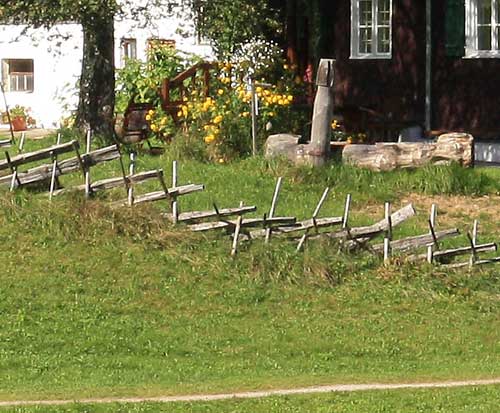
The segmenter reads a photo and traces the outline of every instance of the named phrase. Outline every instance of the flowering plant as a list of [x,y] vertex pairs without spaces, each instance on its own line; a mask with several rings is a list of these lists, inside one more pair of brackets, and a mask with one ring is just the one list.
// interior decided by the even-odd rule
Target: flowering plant
[[[36,123],[35,119],[30,115],[31,108],[19,105],[17,105],[9,109],[10,119],[20,118],[26,121],[27,126],[34,126]],[[8,123],[8,119],[7,112],[3,112],[1,116],[3,123]]]

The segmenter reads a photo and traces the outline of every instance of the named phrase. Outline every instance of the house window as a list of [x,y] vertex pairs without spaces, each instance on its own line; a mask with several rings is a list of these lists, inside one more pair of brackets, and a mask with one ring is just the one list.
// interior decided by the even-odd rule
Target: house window
[[392,0],[351,0],[351,58],[390,58],[392,50]]
[[121,40],[121,61],[123,65],[127,59],[137,59],[137,40],[132,38],[129,38],[125,39],[125,38]]
[[2,80],[7,91],[14,92],[33,92],[34,88],[34,61],[31,59],[2,59]]
[[500,57],[500,0],[466,0],[466,57]]

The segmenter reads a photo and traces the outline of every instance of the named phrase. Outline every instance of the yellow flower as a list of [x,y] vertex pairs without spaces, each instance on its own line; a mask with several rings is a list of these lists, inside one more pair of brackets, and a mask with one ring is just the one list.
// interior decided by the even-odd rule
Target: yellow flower
[[158,132],[159,129],[157,125],[156,124],[152,124],[151,126],[151,130],[154,132]]
[[165,117],[164,116],[161,120],[160,124],[163,126],[166,125],[167,121],[167,118]]
[[221,158],[217,161],[221,164],[225,163],[225,160],[222,158]]
[[221,96],[224,94],[224,90],[222,89],[218,89],[217,93],[220,97]]
[[246,111],[247,112],[244,112],[240,115],[245,118],[250,116],[250,112]]
[[148,111],[148,115],[153,116],[155,112],[154,113],[154,109],[153,111],[152,109]]
[[222,122],[223,118],[223,116],[221,115],[216,116],[213,120],[213,123],[216,124],[218,124]]
[[153,116],[148,113],[145,118],[146,120],[147,121],[151,121],[152,117]]
[[294,98],[292,95],[288,95],[287,98],[287,99],[289,102],[293,102]]
[[179,111],[178,111],[177,115],[178,117],[182,117],[183,115],[183,111],[181,110]]
[[183,100],[185,102],[189,101],[188,100],[188,98],[187,97],[183,97],[182,101]]
[[205,143],[208,144],[212,143],[215,139],[215,136],[212,134],[208,135],[204,138]]
[[272,117],[276,116],[275,115],[275,112],[269,112],[269,116]]

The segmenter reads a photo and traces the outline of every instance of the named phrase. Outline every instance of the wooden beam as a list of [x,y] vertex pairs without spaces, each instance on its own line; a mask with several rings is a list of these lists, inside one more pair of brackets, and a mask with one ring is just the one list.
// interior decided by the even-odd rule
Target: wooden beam
[[[63,144],[51,146],[51,147],[36,151],[27,153],[21,153],[17,155],[10,158],[10,164],[14,167],[33,162],[46,159],[50,159],[52,156],[57,156],[57,155],[70,152],[74,150],[75,145],[79,145],[77,141],[71,141]],[[0,170],[5,170],[10,168],[8,160],[0,160]]]
[[[247,228],[251,227],[264,226],[267,228],[268,226],[293,225],[296,221],[296,217],[275,217],[271,218],[252,218],[244,220],[241,227]],[[188,227],[194,232],[204,232],[212,230],[225,229],[231,229],[235,227],[238,221],[219,221],[215,222],[195,224]]]

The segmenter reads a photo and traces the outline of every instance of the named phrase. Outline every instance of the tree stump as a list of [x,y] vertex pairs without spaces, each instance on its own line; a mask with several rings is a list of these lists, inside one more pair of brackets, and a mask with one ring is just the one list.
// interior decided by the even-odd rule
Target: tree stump
[[378,143],[374,145],[349,145],[344,148],[342,156],[343,162],[375,171],[388,171],[403,168],[415,168],[422,167],[428,164],[442,165],[456,162],[465,167],[473,166],[474,160],[474,139],[471,134],[461,133],[448,133],[440,136],[436,143]]

